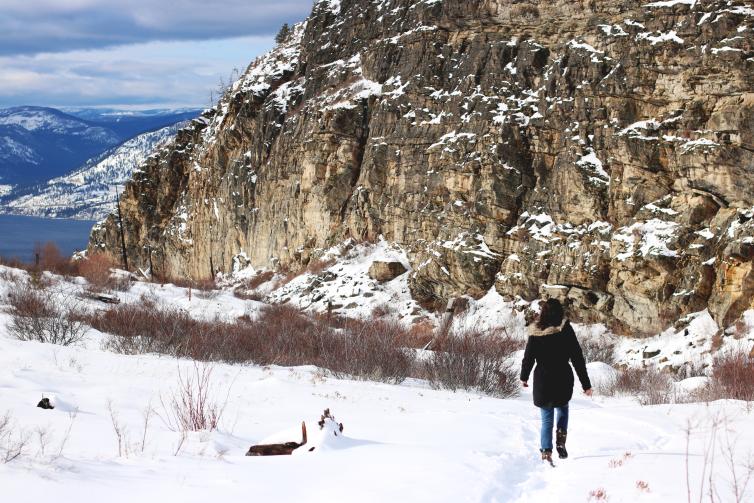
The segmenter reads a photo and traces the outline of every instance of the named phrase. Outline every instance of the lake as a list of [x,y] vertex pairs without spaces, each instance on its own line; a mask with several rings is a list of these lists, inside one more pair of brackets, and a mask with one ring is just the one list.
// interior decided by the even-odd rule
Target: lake
[[66,256],[75,252],[86,248],[90,231],[95,222],[65,219],[55,219],[9,215],[0,215],[0,256],[8,258],[17,257],[30,263],[33,259],[33,250],[36,243],[54,242]]

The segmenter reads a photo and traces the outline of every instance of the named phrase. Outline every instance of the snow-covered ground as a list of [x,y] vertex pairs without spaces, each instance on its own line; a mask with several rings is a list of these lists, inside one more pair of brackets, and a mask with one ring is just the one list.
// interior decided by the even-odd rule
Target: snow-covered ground
[[[730,489],[731,471],[724,456],[732,452],[739,480],[748,455],[754,454],[753,411],[745,403],[729,401],[704,404],[641,406],[632,397],[586,397],[577,391],[572,402],[568,444],[571,457],[552,468],[538,460],[538,412],[531,403],[529,388],[515,399],[495,399],[471,393],[433,390],[423,381],[409,380],[399,386],[335,378],[313,367],[287,368],[216,364],[212,365],[212,396],[225,406],[218,431],[182,434],[165,424],[166,409],[161,405],[178,385],[179,369],[184,377],[194,370],[192,362],[155,355],[127,356],[102,351],[101,342],[108,336],[91,330],[82,346],[66,347],[14,340],[7,330],[9,314],[0,313],[0,418],[6,410],[12,417],[16,433],[30,436],[26,455],[0,466],[1,501],[34,502],[53,497],[56,501],[254,501],[401,502],[564,502],[597,501],[601,489],[609,501],[686,502],[689,485],[694,502],[708,489],[710,464],[718,502],[736,501]],[[119,293],[124,302],[137,301],[143,293],[162,303],[181,307],[199,317],[235,316],[257,310],[260,304],[235,298],[228,292],[188,297],[184,288],[137,283],[127,294]],[[300,421],[306,421],[314,452],[302,451],[290,457],[245,457],[250,444],[300,440]],[[343,436],[322,438],[316,422],[327,407],[344,426]],[[599,380],[609,370],[597,362],[589,365],[593,380]],[[43,396],[50,397],[57,408],[46,411],[35,406]],[[715,430],[715,460],[705,455]],[[7,281],[0,279],[0,305],[5,303]],[[122,431],[123,442],[119,451],[113,418]],[[74,291],[82,286],[63,282],[55,288]],[[144,428],[144,411],[151,407],[156,411]],[[753,501],[754,487],[740,501]],[[687,428],[692,430],[687,449]],[[0,278],[9,270],[0,267]]]

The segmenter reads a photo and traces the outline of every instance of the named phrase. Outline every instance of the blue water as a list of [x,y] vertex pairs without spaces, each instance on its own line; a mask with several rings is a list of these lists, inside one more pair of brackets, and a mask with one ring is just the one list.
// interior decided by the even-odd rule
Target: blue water
[[24,261],[29,262],[33,261],[33,251],[36,243],[55,242],[65,256],[86,248],[90,231],[95,222],[64,219],[54,219],[9,215],[0,215],[0,256],[7,258],[17,257]]

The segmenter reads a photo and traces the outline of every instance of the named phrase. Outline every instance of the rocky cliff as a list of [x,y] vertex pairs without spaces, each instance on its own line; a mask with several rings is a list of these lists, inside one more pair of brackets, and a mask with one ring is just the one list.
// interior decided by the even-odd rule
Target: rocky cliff
[[[607,322],[616,332],[653,333],[690,313],[708,308],[720,325],[734,321],[754,300],[754,10],[747,1],[672,0],[650,2],[634,0],[319,0],[307,21],[294,29],[286,42],[255,62],[212,109],[179,133],[174,144],[152,155],[127,186],[120,207],[129,262],[167,276],[206,277],[244,263],[265,267],[301,267],[326,248],[347,239],[374,240],[380,236],[407,249],[411,264],[410,293],[427,306],[461,295],[480,296],[494,286],[504,297],[530,299],[545,293],[570,300],[572,315],[584,321]],[[93,231],[90,247],[120,257],[119,225],[113,215]]]

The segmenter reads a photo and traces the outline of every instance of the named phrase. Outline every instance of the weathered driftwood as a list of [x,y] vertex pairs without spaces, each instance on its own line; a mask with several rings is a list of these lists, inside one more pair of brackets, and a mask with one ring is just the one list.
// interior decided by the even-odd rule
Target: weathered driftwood
[[302,440],[300,443],[294,442],[290,442],[275,444],[263,444],[251,446],[245,456],[262,456],[285,455],[291,455],[294,450],[306,444],[307,442],[307,434],[305,422],[302,422]]

